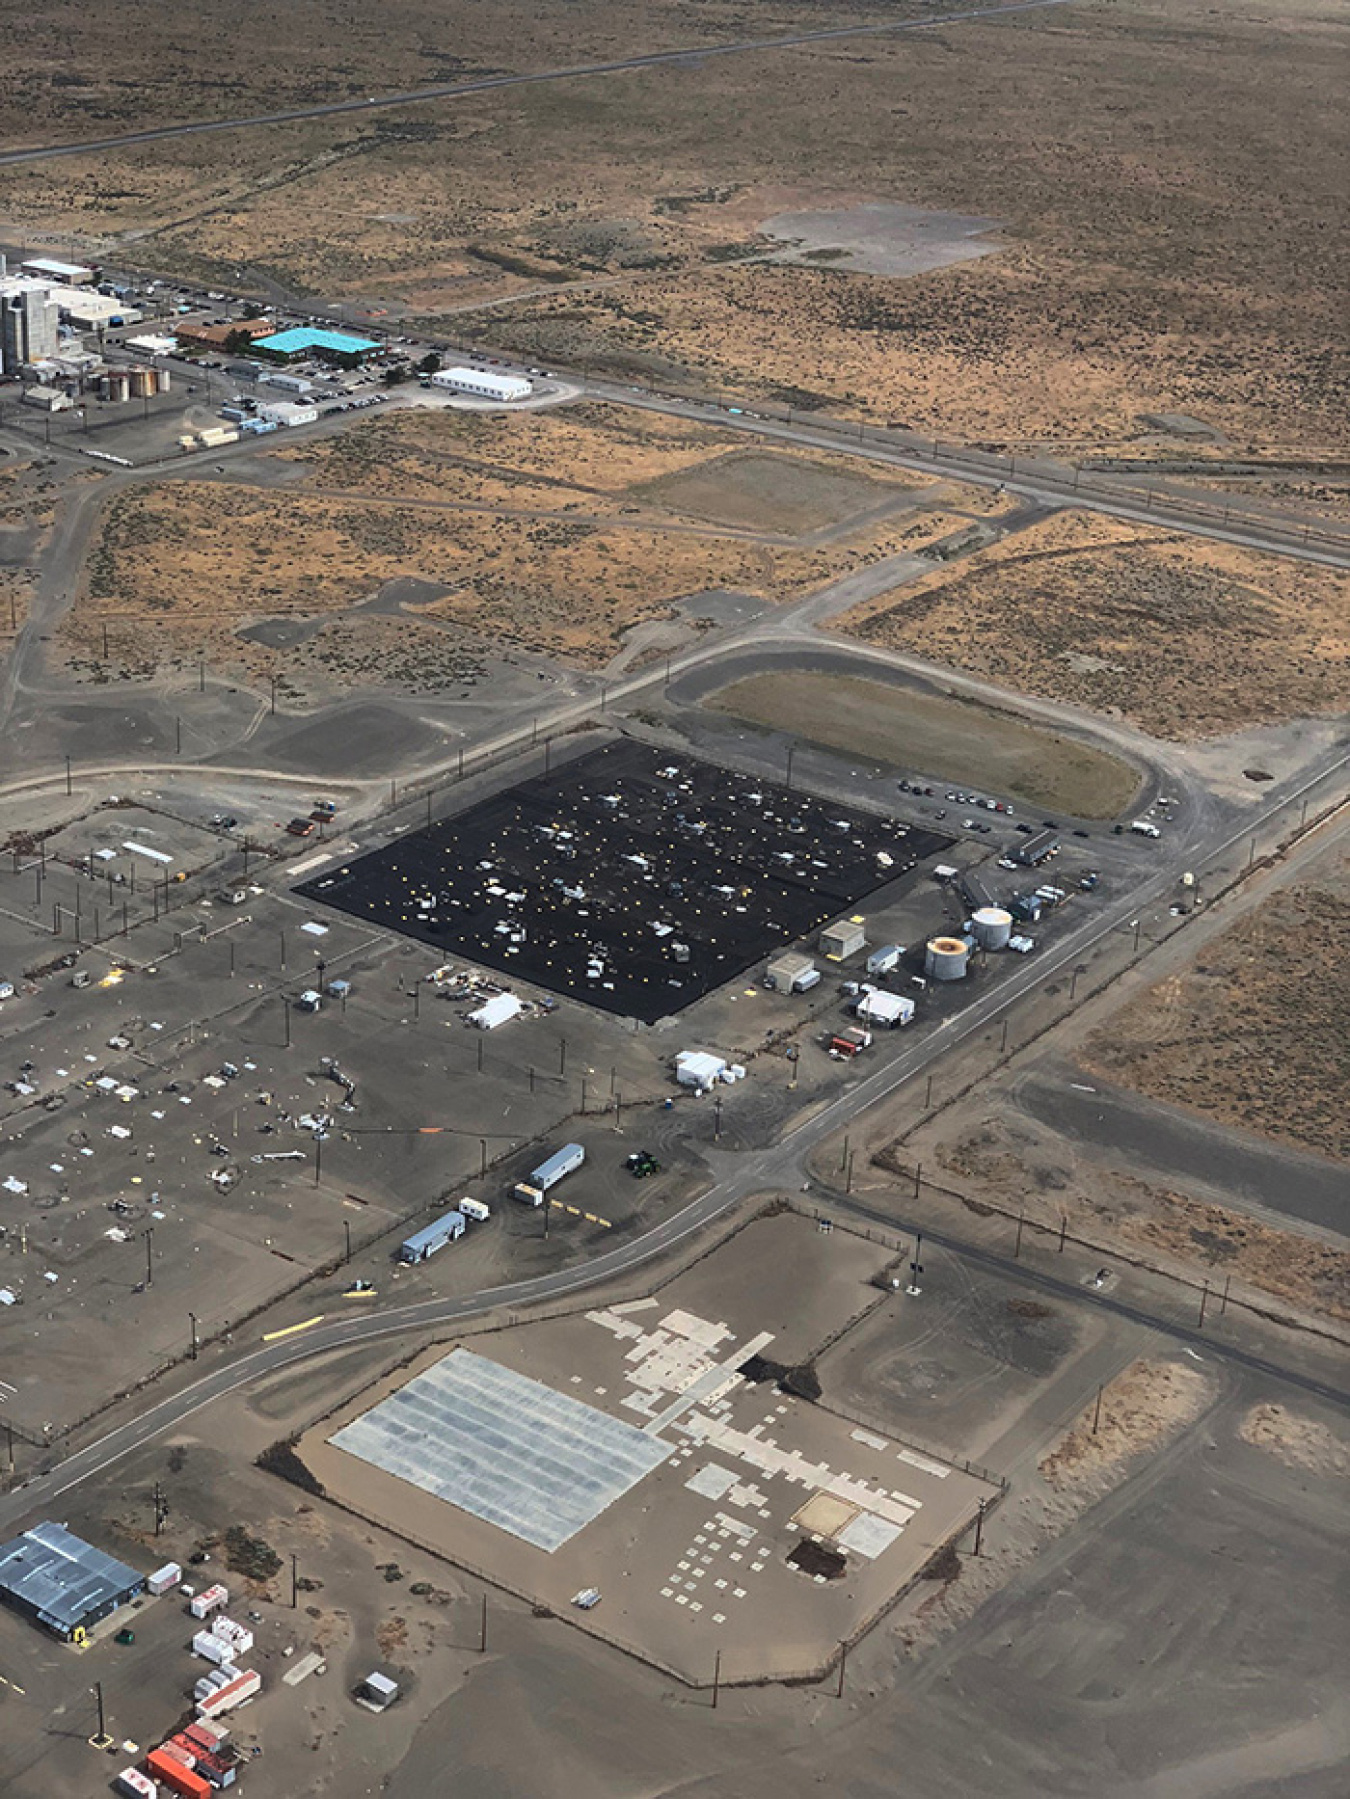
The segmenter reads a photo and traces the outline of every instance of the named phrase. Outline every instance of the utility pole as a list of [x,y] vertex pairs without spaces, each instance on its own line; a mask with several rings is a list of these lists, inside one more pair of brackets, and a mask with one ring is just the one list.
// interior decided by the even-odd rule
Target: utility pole
[[298,1558],[294,1551],[291,1555],[291,1609],[298,1609]]
[[197,1319],[194,1313],[189,1312],[190,1334],[190,1358],[195,1362],[198,1358],[198,1348]]
[[913,1253],[910,1265],[911,1283],[905,1291],[911,1296],[919,1296],[921,1290],[918,1284],[918,1279],[924,1270],[920,1259],[921,1243],[922,1239],[920,1233],[916,1233]]
[[714,1675],[711,1704],[713,1709],[718,1709],[720,1682],[721,1651],[719,1650],[715,1653]]
[[146,1284],[147,1288],[153,1284],[153,1275],[152,1252],[154,1230],[152,1226],[146,1228],[143,1233],[146,1249]]
[[982,1533],[986,1507],[986,1500],[982,1495],[978,1502],[978,1507],[975,1525],[975,1539],[973,1549],[973,1555],[978,1558],[981,1553]]
[[102,1686],[102,1682],[96,1682],[92,1690],[96,1697],[98,1719],[97,1734],[101,1740],[106,1737],[104,1704]]
[[314,1185],[319,1185],[321,1181],[321,1163],[322,1135],[316,1131],[314,1140],[315,1146],[315,1158]]
[[283,995],[283,1002],[285,1021],[285,1036],[284,1047],[289,1049],[291,1045],[291,1004],[289,998]]
[[560,1078],[565,1077],[566,1071],[567,1041],[565,1037],[560,1040],[560,1061],[559,1072]]
[[1101,1413],[1104,1388],[1099,1385],[1096,1398],[1092,1428],[1092,1434],[1098,1434]]
[[844,1692],[847,1651],[847,1641],[840,1640],[840,1657],[836,1697],[842,1699]]
[[352,1249],[351,1240],[351,1227],[350,1220],[344,1218],[345,1249],[344,1262],[349,1264],[351,1260]]
[[486,1653],[488,1637],[488,1604],[486,1592],[481,1598],[480,1637],[479,1653]]

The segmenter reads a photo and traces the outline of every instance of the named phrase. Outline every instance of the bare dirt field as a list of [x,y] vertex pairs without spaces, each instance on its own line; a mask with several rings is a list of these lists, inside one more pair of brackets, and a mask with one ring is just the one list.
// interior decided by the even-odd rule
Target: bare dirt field
[[1134,1363],[1104,1389],[1099,1416],[1095,1404],[1086,1410],[1038,1467],[1042,1476],[1054,1491],[1105,1489],[1114,1484],[1122,1467],[1144,1451],[1153,1450],[1192,1421],[1213,1389],[1203,1371],[1172,1361],[1140,1361]]
[[[810,1218],[782,1215],[757,1219],[654,1295],[433,1349],[306,1432],[297,1448],[304,1465],[340,1504],[385,1523],[540,1606],[563,1611],[581,1589],[596,1587],[602,1603],[573,1621],[688,1680],[704,1683],[720,1650],[726,1680],[798,1674],[827,1663],[838,1642],[862,1628],[995,1491],[993,1485],[896,1440],[809,1401],[815,1350],[882,1302],[874,1281],[891,1252],[848,1232],[820,1233]],[[456,1380],[495,1394],[489,1431],[462,1396],[446,1413],[440,1395],[457,1391]],[[410,1418],[422,1420],[425,1446],[411,1464],[397,1450]],[[391,1438],[381,1434],[380,1416],[392,1408]]]
[[1350,1163],[1350,1115],[1345,1102],[1350,1086],[1350,908],[1344,894],[1350,859],[1343,855],[1321,868],[1318,880],[1276,894],[1207,947],[1199,965],[1167,980],[1127,1005],[1090,1039],[1081,1058],[1087,1068],[1150,1096]]
[[[895,38],[880,37],[478,96],[472,100],[137,147],[133,152],[14,168],[0,177],[0,212],[18,231],[134,237],[137,258],[200,275],[244,267],[253,280],[445,319],[528,353],[899,418],[918,428],[999,444],[1129,445],[1156,415],[1187,414],[1238,447],[1344,447],[1347,430],[1335,343],[1343,278],[1338,159],[1327,150],[1337,127],[1345,22],[1328,0],[1203,12],[1190,0],[1123,0],[1115,6],[1067,6]],[[833,237],[861,206],[918,207],[1007,222],[1001,253],[909,278],[849,273],[847,260],[793,267],[746,261],[775,249],[760,227],[786,214],[839,214]],[[545,56],[554,22],[547,18],[520,39]],[[480,55],[481,24],[455,46],[467,62]],[[706,13],[692,35],[718,35]],[[606,16],[610,42],[628,25]]]
[[[413,409],[259,459],[259,485],[174,479],[125,490],[111,499],[90,552],[80,593],[55,642],[69,670],[84,682],[183,674],[203,655],[213,672],[250,679],[275,673],[295,699],[350,682],[426,692],[474,678],[489,648],[541,653],[586,667],[605,664],[636,624],[669,617],[676,602],[712,589],[787,600],[887,555],[921,546],[961,526],[959,489],[866,478],[837,459],[727,453],[725,435],[615,408],[586,407],[510,420]],[[709,463],[726,470],[718,482],[734,524],[679,516],[680,488],[659,501],[660,481],[691,479],[694,505],[706,502],[714,479],[699,472]],[[774,487],[780,477],[804,513],[793,533]]]
[[1291,1468],[1319,1474],[1345,1476],[1350,1473],[1350,1454],[1344,1441],[1321,1421],[1276,1403],[1266,1402],[1253,1407],[1243,1420],[1239,1430],[1243,1440],[1266,1451]]
[[[162,0],[141,0],[109,13],[71,0],[54,0],[13,39],[0,92],[0,141],[27,144],[86,137],[189,119],[238,116],[465,80],[490,71],[536,69],[738,36],[745,19],[727,0],[660,6],[637,0],[579,9],[561,0],[483,9],[433,0],[386,0],[376,16],[355,11],[338,0],[294,0],[267,21],[267,55],[259,55],[256,19],[246,11],[213,9],[184,28],[180,13]],[[824,8],[800,0],[775,9],[773,28],[782,32],[823,22]],[[832,24],[879,15],[883,9],[860,2],[829,18]]]
[[1115,757],[1007,714],[953,697],[900,688],[861,678],[793,671],[748,677],[720,691],[710,703],[732,714],[830,747],[916,769],[942,769],[953,781],[973,781],[994,765],[998,770],[998,789],[1039,807],[1051,807],[1085,818],[1112,818],[1127,806],[1140,785],[1139,773]]
[[897,602],[871,601],[838,622],[866,641],[948,663],[1014,688],[1128,718],[1157,736],[1179,739],[1218,734],[1256,723],[1337,710],[1350,702],[1350,577],[1330,570],[1070,512],[1058,515],[905,589]]
[[704,462],[697,467],[632,489],[631,495],[687,515],[710,519],[726,525],[778,530],[797,537],[847,522],[861,513],[898,499],[897,487],[912,488],[915,483],[875,480],[860,468],[777,453],[737,450]]

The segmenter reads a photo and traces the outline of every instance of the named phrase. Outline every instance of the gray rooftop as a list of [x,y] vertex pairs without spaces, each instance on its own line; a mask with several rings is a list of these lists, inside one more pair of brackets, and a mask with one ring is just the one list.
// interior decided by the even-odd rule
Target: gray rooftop
[[666,1459],[671,1446],[638,1428],[519,1373],[461,1348],[452,1352],[333,1436],[335,1446],[551,1553]]
[[42,1622],[61,1630],[70,1630],[93,1611],[137,1588],[144,1579],[137,1571],[82,1540],[56,1522],[42,1522],[0,1547],[0,1592],[35,1611]]

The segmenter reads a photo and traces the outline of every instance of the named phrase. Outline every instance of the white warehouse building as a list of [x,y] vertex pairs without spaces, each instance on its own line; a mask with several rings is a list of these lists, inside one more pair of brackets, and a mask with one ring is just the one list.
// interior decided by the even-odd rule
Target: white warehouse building
[[463,367],[455,367],[434,373],[431,378],[433,385],[475,397],[504,403],[523,400],[533,392],[533,384],[527,379]]

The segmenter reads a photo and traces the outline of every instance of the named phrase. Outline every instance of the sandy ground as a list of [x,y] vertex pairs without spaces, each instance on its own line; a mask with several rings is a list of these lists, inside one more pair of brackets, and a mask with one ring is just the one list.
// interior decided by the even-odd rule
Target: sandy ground
[[1068,512],[1052,518],[905,589],[896,603],[883,596],[839,621],[865,640],[957,666],[1008,686],[1132,720],[1156,735],[1174,739],[1219,734],[1250,724],[1336,710],[1350,701],[1350,581],[1341,573]]
[[945,769],[952,780],[976,780],[982,769],[997,767],[997,790],[1038,807],[1049,807],[1087,818],[1114,817],[1126,807],[1140,785],[1137,772],[1112,756],[1008,716],[946,697],[894,690],[865,679],[790,672],[752,676],[722,690],[712,702],[719,708],[774,729],[786,729],[829,747],[877,758],[907,769]]
[[1350,1118],[1344,1100],[1350,1085],[1350,1017],[1344,999],[1350,987],[1350,912],[1343,894],[1350,858],[1343,853],[1324,860],[1316,880],[1277,894],[1206,948],[1203,963],[1163,981],[1127,1006],[1089,1040],[1082,1059],[1086,1068],[1158,1099],[1350,1163]]
[[1239,1430],[1243,1440],[1273,1456],[1290,1468],[1320,1475],[1350,1475],[1350,1453],[1345,1442],[1323,1422],[1280,1404],[1267,1402],[1253,1407],[1243,1420]]
[[1060,1442],[1041,1461],[1039,1471],[1054,1491],[1101,1490],[1112,1485],[1126,1463],[1177,1433],[1196,1416],[1212,1389],[1201,1370],[1177,1362],[1137,1361],[1103,1389],[1099,1416],[1095,1404],[1083,1413]]
[[89,551],[79,598],[55,640],[68,670],[84,683],[190,673],[203,653],[213,672],[255,679],[275,673],[287,698],[300,699],[353,684],[428,692],[478,681],[490,648],[546,654],[583,666],[603,666],[637,625],[672,618],[677,602],[713,589],[781,600],[961,528],[962,488],[861,476],[842,459],[729,452],[725,435],[607,406],[499,421],[467,414],[413,411],[258,459],[258,484],[170,479],[113,495]]
[[[459,322],[527,353],[847,408],[978,441],[1119,447],[1156,434],[1148,418],[1185,414],[1238,447],[1344,447],[1343,373],[1334,354],[1343,277],[1335,132],[1345,23],[1325,0],[1198,16],[1190,0],[1125,0],[1110,7],[1061,8],[889,39],[882,37],[481,96],[471,101],[137,147],[133,152],[14,169],[0,178],[0,209],[18,232],[133,233],[138,256],[208,278],[245,266],[256,280]],[[859,206],[927,208],[1007,222],[1000,253],[909,278],[848,273],[848,260],[791,268],[744,261],[772,247],[759,228],[784,213],[845,215],[824,237],[839,237]],[[450,60],[546,58],[562,21],[468,25]],[[579,16],[568,60],[592,31],[612,44],[664,29],[688,42],[745,24],[702,10],[632,26],[629,15]],[[163,109],[157,80],[144,89],[104,110]],[[194,44],[193,81],[211,58]],[[300,86],[312,64],[309,44],[294,77]]]

